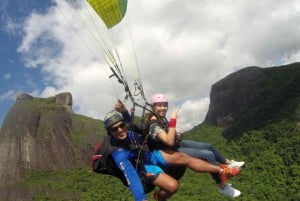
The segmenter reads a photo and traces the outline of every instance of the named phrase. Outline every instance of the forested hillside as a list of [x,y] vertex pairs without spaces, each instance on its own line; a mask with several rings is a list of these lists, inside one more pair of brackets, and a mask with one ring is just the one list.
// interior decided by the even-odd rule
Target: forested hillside
[[[242,191],[242,195],[235,200],[248,201],[259,201],[263,200],[274,201],[298,201],[300,197],[299,187],[300,181],[299,148],[300,138],[296,123],[282,121],[282,122],[268,125],[262,129],[249,131],[245,132],[239,140],[232,140],[229,142],[224,138],[222,129],[208,125],[202,125],[185,134],[185,138],[192,139],[213,144],[216,148],[229,158],[244,160],[246,164],[239,176],[228,181],[236,188]],[[89,168],[76,169],[63,171],[34,171],[28,174],[24,182],[20,183],[21,186],[28,186],[36,192],[36,200],[68,200],[97,201],[101,200],[110,201],[114,200],[133,201],[130,191],[117,179],[112,177],[91,172]],[[214,182],[209,174],[200,174],[188,170],[185,175],[180,181],[180,190],[169,200],[180,201],[196,201],[203,200],[207,201],[226,200],[232,200],[232,199],[218,193]],[[152,192],[149,195],[152,201]],[[300,112],[300,106],[298,106],[298,112]]]

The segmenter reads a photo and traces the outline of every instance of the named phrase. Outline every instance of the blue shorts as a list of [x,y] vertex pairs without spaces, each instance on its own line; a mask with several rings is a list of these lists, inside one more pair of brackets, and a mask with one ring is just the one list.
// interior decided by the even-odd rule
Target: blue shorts
[[163,157],[161,151],[159,150],[154,150],[150,153],[152,153],[151,161],[153,165],[154,164],[162,167],[166,167],[170,166],[168,164]]
[[164,172],[161,167],[168,167],[168,165],[164,159],[162,155],[160,150],[154,150],[151,152],[150,159],[150,163],[146,164],[144,164],[145,172],[146,170],[146,175],[148,182],[152,183],[159,175],[159,174],[164,173]]
[[[145,170],[148,174],[155,175],[157,175],[164,172],[162,169],[161,167],[167,167],[168,167],[168,165],[164,159],[162,155],[160,150],[154,150],[151,152],[150,163],[151,164],[144,164]],[[158,166],[162,166],[160,167]]]
[[159,166],[150,164],[145,164],[144,166],[146,173],[153,175],[156,175],[164,172]]

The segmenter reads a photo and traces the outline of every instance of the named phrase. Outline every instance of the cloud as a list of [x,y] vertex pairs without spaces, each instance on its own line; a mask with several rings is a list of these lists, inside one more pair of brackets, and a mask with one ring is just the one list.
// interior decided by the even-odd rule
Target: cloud
[[[129,82],[140,72],[142,81],[147,98],[158,92],[165,93],[170,97],[171,105],[179,101],[183,102],[180,117],[182,130],[186,130],[202,122],[208,109],[210,86],[228,74],[245,67],[255,65],[264,67],[291,62],[299,61],[300,37],[299,39],[300,25],[299,3],[295,1],[288,1],[270,0],[254,3],[250,0],[240,1],[210,1],[194,0],[187,2],[179,1],[141,0],[133,3],[129,3],[126,17],[131,27],[126,26],[131,36],[134,52],[129,53],[126,32],[121,27],[113,32],[116,42],[115,46],[120,48],[120,55],[125,58],[123,67]],[[101,52],[95,43],[102,39],[93,35],[94,30],[86,26],[92,21],[87,19],[85,9],[75,11],[63,1],[57,0],[57,5],[52,7],[44,14],[32,13],[23,24],[24,37],[18,51],[22,53],[27,67],[41,69],[46,88],[38,94],[45,96],[51,96],[64,91],[73,93],[74,107],[78,113],[97,118],[103,118],[104,114],[112,108],[117,98],[124,99],[124,88],[113,78],[108,78],[111,73]],[[136,55],[139,72],[134,68],[135,62],[132,58]],[[131,102],[126,100],[127,107],[131,107]]]
[[6,72],[3,76],[4,80],[9,80],[11,78],[11,74],[7,73]]
[[206,114],[208,110],[209,104],[209,98],[204,98],[200,99],[194,100],[189,100],[183,103],[181,107],[185,109],[179,111],[178,124],[177,129],[181,132],[183,132],[194,127],[198,125],[203,121]]
[[0,101],[11,100],[15,100],[16,92],[14,90],[10,90],[5,93],[3,94],[0,94]]

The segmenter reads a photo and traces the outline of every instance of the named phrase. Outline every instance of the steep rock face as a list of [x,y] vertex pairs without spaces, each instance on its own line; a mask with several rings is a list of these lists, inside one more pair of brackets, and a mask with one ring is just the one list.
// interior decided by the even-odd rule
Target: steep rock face
[[67,92],[63,93],[61,93],[55,96],[55,102],[56,104],[60,104],[64,106],[69,112],[73,112],[72,107],[73,102],[71,93]]
[[[292,111],[294,110],[289,107],[289,102],[293,103],[299,97],[300,81],[300,62],[269,68],[249,67],[245,68],[227,76],[212,86],[210,96],[210,103],[208,112],[205,119],[205,122],[220,127],[229,127],[242,121],[250,121],[255,124],[256,127],[262,126],[264,118],[274,119],[275,117],[280,118],[280,109]],[[245,124],[243,127],[247,127]]]
[[264,81],[266,77],[264,73],[263,69],[256,67],[248,67],[237,72],[229,75],[213,85],[211,89],[210,98],[210,103],[208,112],[205,119],[205,122],[218,126],[223,127],[229,126],[239,120],[242,116],[247,110],[255,101],[259,94],[259,87]]
[[[100,123],[96,122],[95,129],[83,134],[87,137],[81,140],[81,144],[77,142],[72,137],[75,127],[82,127],[81,122],[75,119],[72,110],[72,95],[69,93],[63,93],[56,96],[45,99],[40,98],[36,98],[24,93],[16,95],[16,102],[8,113],[2,126],[0,136],[0,187],[6,187],[10,184],[22,180],[28,170],[58,170],[72,168],[85,167],[90,165],[90,156],[92,152],[92,148],[99,139],[99,134],[104,131],[97,128]],[[6,200],[12,200],[17,199],[16,192],[11,192],[11,187],[10,190],[0,191],[0,197],[6,197]],[[25,198],[25,194],[18,197]],[[76,133],[82,132],[77,129]],[[73,125],[75,120],[76,126]]]

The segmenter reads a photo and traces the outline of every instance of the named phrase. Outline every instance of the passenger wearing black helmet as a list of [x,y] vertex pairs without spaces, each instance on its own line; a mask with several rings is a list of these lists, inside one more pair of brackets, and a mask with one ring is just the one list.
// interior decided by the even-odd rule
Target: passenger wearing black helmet
[[[110,141],[112,146],[115,147],[113,153],[112,151],[112,156],[116,164],[121,171],[124,175],[126,179],[130,189],[133,194],[135,201],[146,201],[148,200],[143,188],[138,172],[145,172],[142,176],[148,182],[160,187],[162,192],[161,201],[165,200],[178,190],[178,183],[175,179],[164,173],[162,169],[154,164],[155,163],[155,159],[149,151],[146,146],[142,146],[143,142],[141,137],[138,134],[127,129],[124,119],[120,113],[116,111],[111,111],[105,116],[104,121],[105,128],[106,128],[108,133],[111,137]],[[138,163],[135,161],[141,161]]]

